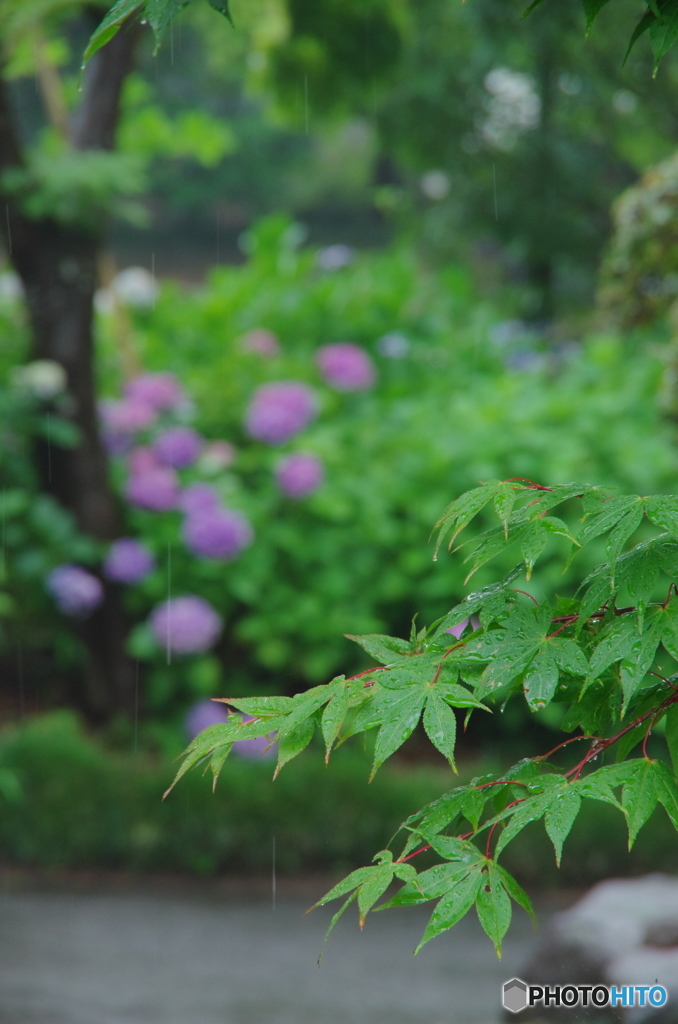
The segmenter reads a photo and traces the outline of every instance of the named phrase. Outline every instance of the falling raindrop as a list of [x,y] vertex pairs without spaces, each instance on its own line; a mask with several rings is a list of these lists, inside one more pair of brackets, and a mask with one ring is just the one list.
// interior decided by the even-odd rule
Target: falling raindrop
[[51,446],[51,418],[49,413],[47,413],[46,418],[47,440],[47,449],[48,471],[48,481],[52,483],[52,469]]
[[0,579],[4,580],[6,572],[6,531],[5,502],[5,489],[3,486],[0,502]]
[[171,664],[171,640],[172,618],[171,593],[171,543],[168,541],[167,554],[167,601],[168,605],[167,624],[166,649],[167,664]]
[[138,730],[139,708],[139,661],[135,660],[135,694],[134,717],[134,754],[136,755],[138,747]]
[[304,75],[304,85],[305,107],[305,129],[307,136],[309,133],[309,116],[308,93],[308,75]]
[[6,204],[6,213],[7,229],[8,247],[8,251],[11,258],[12,255],[12,237],[10,221],[9,206],[10,205]]
[[23,661],[23,652],[21,643],[17,644],[17,664],[18,674],[19,696],[19,713],[20,721],[23,722],[25,714],[25,685]]
[[496,171],[496,166],[494,161],[492,165],[493,175],[493,187],[494,205],[495,221],[499,222],[498,221],[498,205],[497,194]]
[[276,892],[277,888],[276,869],[276,839],[273,835],[272,844],[272,910],[275,911],[276,907]]

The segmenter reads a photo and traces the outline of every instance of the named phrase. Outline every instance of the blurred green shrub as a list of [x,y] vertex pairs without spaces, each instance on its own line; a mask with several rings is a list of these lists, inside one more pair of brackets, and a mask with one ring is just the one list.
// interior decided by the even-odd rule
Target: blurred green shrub
[[[334,754],[330,771],[324,767],[321,749],[295,761],[272,783],[272,763],[231,758],[213,796],[210,779],[191,772],[164,803],[159,798],[173,777],[177,765],[171,759],[114,751],[88,736],[72,713],[60,712],[38,717],[0,733],[0,862],[46,868],[99,868],[152,871],[269,873],[272,863],[272,843],[275,836],[277,868],[282,872],[346,869],[368,861],[406,816],[450,787],[449,772],[430,763],[413,767],[410,761],[388,765],[365,787],[371,752],[351,743]],[[611,874],[674,869],[676,835],[666,817],[658,813],[643,830],[631,854],[627,854],[625,824],[612,808],[585,805],[568,841],[569,857],[557,872],[550,843],[542,828],[530,827],[506,850],[504,866],[531,885],[584,885]],[[479,764],[462,768],[462,777],[486,770]],[[601,814],[609,840],[600,846]]]
[[432,766],[386,771],[369,787],[363,786],[370,754],[356,747],[339,752],[330,772],[325,767],[321,753],[298,762],[273,785],[271,761],[234,760],[213,796],[208,780],[196,774],[185,787],[162,802],[160,797],[171,781],[177,766],[168,758],[156,761],[145,755],[113,753],[84,733],[73,713],[60,712],[37,718],[0,734],[0,778],[8,781],[0,791],[0,859],[14,863],[50,867],[102,867],[148,870],[181,870],[208,874],[219,871],[269,872],[272,864],[272,841],[275,836],[277,866],[283,871],[317,868],[342,868],[369,855],[420,802],[436,798],[446,785],[443,772]]
[[[656,407],[663,362],[655,351],[603,334],[578,343],[553,344],[476,297],[463,268],[427,269],[405,248],[360,256],[339,270],[323,270],[321,253],[301,248],[299,230],[282,218],[271,218],[247,236],[248,263],[215,270],[207,286],[189,291],[168,283],[153,308],[133,311],[137,350],[145,369],[174,371],[195,401],[195,425],[209,439],[229,439],[239,451],[234,465],[217,480],[228,503],[243,510],[255,526],[256,542],[227,566],[190,557],[180,544],[178,514],[129,511],[129,528],[157,552],[160,570],[129,592],[130,609],[140,618],[167,595],[167,549],[172,548],[172,593],[198,592],[222,612],[228,622],[218,664],[212,659],[168,665],[137,637],[135,656],[152,660],[146,705],[157,714],[175,714],[193,697],[216,693],[295,689],[353,665],[344,633],[403,632],[417,608],[428,622],[446,611],[462,593],[463,569],[445,556],[434,567],[425,543],[430,527],[449,498],[483,478],[520,477],[561,482],[584,477],[642,493],[672,489],[676,468],[673,432]],[[242,419],[253,390],[267,381],[298,379],[316,388],[322,401],[319,419],[289,444],[274,449],[249,440]],[[314,359],[319,346],[340,340],[360,344],[377,364],[378,384],[368,392],[340,395],[324,387]],[[274,485],[272,470],[281,453],[304,449],[323,459],[327,483],[303,502],[286,500]],[[121,375],[113,317],[101,319],[101,389],[117,394]],[[282,352],[267,358],[243,345],[243,333],[262,326],[278,335]]]

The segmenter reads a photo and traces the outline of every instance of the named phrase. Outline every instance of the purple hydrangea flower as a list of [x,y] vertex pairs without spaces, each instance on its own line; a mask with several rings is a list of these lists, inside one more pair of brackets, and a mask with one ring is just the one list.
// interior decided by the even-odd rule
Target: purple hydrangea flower
[[320,459],[313,454],[298,452],[286,456],[278,465],[275,473],[277,482],[280,489],[286,496],[295,499],[303,498],[315,491],[321,484],[324,478],[324,468]]
[[242,335],[240,339],[240,346],[243,351],[254,353],[267,357],[273,357],[280,353],[280,346],[277,336],[269,330],[264,328],[255,328]]
[[104,426],[101,431],[101,439],[106,452],[110,455],[115,456],[119,456],[127,454],[133,446],[134,441],[131,435],[114,431]]
[[177,426],[168,429],[159,434],[153,443],[153,451],[160,462],[165,466],[177,468],[182,468],[192,465],[200,454],[203,444],[202,439],[198,433],[189,427]]
[[246,415],[246,427],[250,435],[258,440],[271,444],[282,444],[304,429],[316,414],[317,408],[315,396],[312,390],[302,383],[293,381],[265,384],[255,392]]
[[216,511],[218,507],[219,500],[218,495],[214,488],[209,484],[198,482],[190,485],[184,489],[179,499],[179,508],[189,515],[199,514]]
[[179,500],[180,492],[175,471],[168,468],[156,468],[143,473],[133,473],[128,479],[125,486],[125,495],[130,502],[140,507],[153,511],[165,511],[176,508]]
[[208,698],[194,703],[186,715],[184,722],[184,730],[189,740],[193,740],[203,730],[214,725],[227,723],[229,716],[227,708],[223,703],[215,702]]
[[154,422],[156,418],[156,410],[150,405],[139,400],[126,400],[115,401],[107,400],[100,403],[99,410],[104,429],[112,434],[128,436],[149,428]]
[[151,631],[157,643],[169,652],[178,654],[201,653],[213,647],[222,629],[222,620],[213,607],[205,600],[195,595],[187,595],[168,600],[157,606],[151,614],[149,621]]
[[349,392],[368,389],[374,384],[376,377],[374,366],[366,352],[358,346],[351,343],[335,343],[322,346],[316,354],[317,363],[325,380],[330,386],[339,391]]
[[195,554],[204,558],[229,560],[234,558],[252,542],[254,534],[251,525],[241,513],[231,510],[223,510],[218,508],[188,515],[183,526],[182,534],[187,547]]
[[101,581],[96,577],[79,566],[68,564],[64,564],[57,567],[50,572],[46,580],[46,586],[61,612],[67,615],[80,618],[87,618],[103,601],[104,593]]
[[[266,758],[273,758],[277,757],[277,743],[273,742],[276,733],[274,732],[264,736],[234,742],[233,747],[233,753],[247,759]],[[255,717],[248,714],[242,714],[242,718],[243,722],[253,721]]]
[[124,390],[126,398],[143,403],[158,411],[165,411],[175,409],[185,401],[185,393],[178,380],[173,374],[165,372],[158,373],[148,373],[137,376],[128,382]]
[[103,564],[104,573],[108,578],[117,582],[132,584],[147,576],[155,567],[155,560],[150,550],[142,543],[132,538],[122,538],[112,544]]

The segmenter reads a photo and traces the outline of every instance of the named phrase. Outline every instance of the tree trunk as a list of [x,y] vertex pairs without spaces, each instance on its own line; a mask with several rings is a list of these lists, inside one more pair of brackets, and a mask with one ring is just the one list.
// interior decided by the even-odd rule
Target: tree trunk
[[[101,232],[48,218],[28,219],[11,196],[5,198],[7,217],[2,219],[8,254],[24,285],[28,315],[32,334],[32,359],[52,359],[65,368],[71,405],[69,416],[81,435],[77,447],[70,449],[40,443],[37,455],[41,486],[71,512],[81,530],[99,540],[111,540],[121,534],[121,515],[108,478],[107,459],[99,437],[95,396],[93,334],[93,298],[97,283],[97,259],[102,240]],[[134,666],[124,651],[127,625],[118,587],[105,584],[105,601],[79,629],[87,651],[87,665],[74,695],[82,710],[94,721],[103,721],[119,710],[133,711],[135,696]],[[71,125],[71,144],[78,149],[109,149],[113,148],[122,83],[130,68],[139,26],[131,25],[119,32],[92,60],[85,77],[84,97]],[[24,165],[16,127],[5,83],[0,77],[0,171]]]

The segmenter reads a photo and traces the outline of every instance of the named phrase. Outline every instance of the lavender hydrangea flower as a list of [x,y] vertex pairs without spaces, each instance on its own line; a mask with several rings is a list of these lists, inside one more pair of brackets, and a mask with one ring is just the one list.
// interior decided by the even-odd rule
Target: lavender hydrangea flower
[[47,577],[46,584],[48,590],[54,599],[60,611],[67,615],[79,618],[87,618],[103,601],[104,594],[103,587],[99,579],[79,566],[68,564],[63,564],[52,570]]
[[131,584],[139,581],[149,574],[155,567],[155,560],[150,550],[142,543],[132,538],[122,538],[111,545],[103,564],[103,570],[108,579],[118,582]]
[[227,723],[229,716],[226,706],[222,703],[216,702],[209,699],[205,699],[197,702],[191,706],[184,720],[184,730],[190,742],[203,730],[214,725]]
[[355,250],[351,247],[345,244],[338,243],[329,246],[318,251],[316,259],[320,269],[327,272],[331,272],[339,270],[349,265],[355,259]]
[[116,434],[131,435],[148,428],[153,425],[156,418],[156,410],[150,405],[139,400],[106,400],[100,403],[99,410],[104,429]]
[[335,343],[322,346],[316,354],[317,363],[326,382],[336,390],[346,392],[364,390],[368,389],[374,384],[376,377],[374,366],[366,352],[358,346],[351,343]]
[[277,336],[269,330],[264,328],[255,328],[245,333],[239,340],[240,346],[243,351],[257,354],[266,357],[273,357],[280,353],[280,346]]
[[201,653],[210,649],[216,643],[222,628],[222,620],[210,603],[196,595],[187,595],[168,600],[157,606],[151,614],[149,621],[151,631],[157,643],[169,652],[179,654]]
[[475,615],[471,618],[466,618],[460,623],[444,631],[445,633],[453,635],[456,639],[460,639],[470,621],[472,630],[477,630],[480,626],[480,621]]
[[184,468],[193,464],[200,454],[203,444],[202,439],[198,433],[189,427],[176,426],[168,429],[159,434],[153,443],[153,451],[161,464],[169,467]]
[[317,408],[315,396],[312,390],[302,383],[293,381],[266,384],[259,388],[254,394],[246,415],[246,427],[250,435],[256,439],[269,444],[282,444],[304,429],[316,414]]
[[158,373],[148,373],[137,376],[128,382],[124,390],[125,398],[143,403],[158,411],[166,411],[175,409],[185,401],[185,393],[178,380],[173,374],[165,372]]
[[125,484],[125,496],[133,504],[152,511],[166,511],[176,508],[179,500],[180,491],[175,471],[171,469],[161,467],[142,473],[132,473]]
[[252,542],[254,535],[251,525],[241,513],[231,510],[217,509],[188,515],[183,526],[182,535],[187,547],[197,556],[210,559],[231,560]]
[[322,484],[324,477],[324,468],[320,459],[313,454],[298,452],[286,456],[278,465],[275,472],[277,484],[282,492],[288,497],[295,499],[302,499],[314,491]]
[[179,508],[189,515],[199,514],[216,511],[218,507],[219,500],[218,495],[214,488],[209,484],[199,482],[188,485],[183,491],[179,499]]

